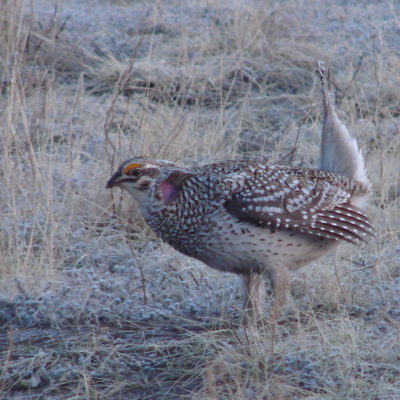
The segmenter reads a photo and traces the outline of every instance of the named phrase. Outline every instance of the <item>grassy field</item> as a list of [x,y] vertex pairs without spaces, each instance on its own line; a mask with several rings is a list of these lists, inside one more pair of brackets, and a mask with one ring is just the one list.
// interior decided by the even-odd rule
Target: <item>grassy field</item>
[[[400,6],[396,0],[316,2],[311,0],[185,1],[38,0],[0,0],[0,399],[164,399],[223,400],[345,399],[400,400],[400,40]],[[218,273],[162,244],[144,223],[132,199],[116,190],[105,190],[105,184],[120,161],[140,154],[190,165],[232,158],[266,159],[301,166],[317,166],[321,125],[321,96],[315,61],[323,60],[332,68],[338,113],[362,148],[374,190],[368,212],[377,228],[377,240],[360,248],[344,244],[334,254],[292,275],[292,297],[280,323],[276,343],[271,342],[268,326],[250,334],[237,325],[244,295],[239,277]]]

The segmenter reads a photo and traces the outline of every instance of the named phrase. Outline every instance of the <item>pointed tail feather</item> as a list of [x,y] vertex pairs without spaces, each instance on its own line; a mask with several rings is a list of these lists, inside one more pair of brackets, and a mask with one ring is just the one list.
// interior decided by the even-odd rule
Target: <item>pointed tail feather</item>
[[[321,146],[321,153],[320,168],[323,170],[334,172],[353,180],[360,182],[365,185],[366,189],[370,190],[370,185],[361,151],[359,149],[355,138],[351,136],[346,127],[340,120],[335,110],[334,99],[332,94],[328,87],[330,78],[330,72],[325,67],[324,62],[318,62],[318,72],[322,83],[323,105],[323,122]],[[353,203],[363,208],[366,204],[367,196],[354,199]]]

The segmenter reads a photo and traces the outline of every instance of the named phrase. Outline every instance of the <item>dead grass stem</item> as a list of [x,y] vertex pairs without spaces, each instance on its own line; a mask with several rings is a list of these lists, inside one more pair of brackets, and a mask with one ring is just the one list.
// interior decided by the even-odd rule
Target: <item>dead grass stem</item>
[[[90,12],[74,1],[53,8],[48,1],[0,0],[0,290],[0,397],[7,399],[213,399],[400,399],[399,326],[400,145],[399,116],[398,3],[367,2],[329,5],[311,1],[219,2],[184,1],[179,8],[167,2],[146,6],[139,2],[92,2]],[[259,158],[302,166],[317,166],[320,124],[320,87],[313,70],[317,58],[328,62],[334,73],[340,116],[361,144],[374,189],[369,211],[377,228],[377,241],[359,250],[344,246],[333,256],[293,277],[292,302],[279,328],[274,348],[268,326],[249,335],[236,325],[242,290],[234,276],[218,274],[178,254],[151,235],[132,202],[124,196],[113,197],[103,188],[111,172],[122,159],[141,154],[189,164],[232,158]]]

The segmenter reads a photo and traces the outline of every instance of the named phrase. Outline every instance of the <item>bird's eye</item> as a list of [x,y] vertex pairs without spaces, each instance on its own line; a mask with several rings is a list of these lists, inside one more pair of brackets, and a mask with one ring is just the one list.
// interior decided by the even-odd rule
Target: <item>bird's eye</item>
[[130,170],[126,172],[126,175],[133,177],[136,177],[140,175],[140,170],[136,169],[130,169]]

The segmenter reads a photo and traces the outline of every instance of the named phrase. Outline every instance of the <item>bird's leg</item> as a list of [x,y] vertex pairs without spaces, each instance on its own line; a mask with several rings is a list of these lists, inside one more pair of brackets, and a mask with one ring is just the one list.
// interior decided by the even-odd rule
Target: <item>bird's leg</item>
[[272,289],[272,295],[271,320],[274,325],[281,315],[283,309],[287,302],[289,291],[290,285],[289,272],[286,266],[280,266],[275,268],[269,268],[265,273],[270,280]]
[[262,320],[263,312],[263,308],[265,292],[264,279],[263,274],[255,272],[250,272],[249,274],[243,275],[243,277],[245,288],[245,294],[246,294],[244,307],[245,311],[245,315],[244,316],[246,325],[252,325],[257,323]]

